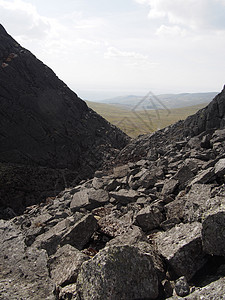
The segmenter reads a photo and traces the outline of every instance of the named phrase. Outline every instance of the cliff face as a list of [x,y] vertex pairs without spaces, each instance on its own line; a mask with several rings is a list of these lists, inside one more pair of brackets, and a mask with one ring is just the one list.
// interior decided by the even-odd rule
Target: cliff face
[[[37,167],[40,179],[43,167],[55,170],[63,170],[68,169],[72,172],[66,172],[66,179],[58,174],[54,175],[58,179],[48,184],[54,186],[60,181],[70,183],[72,178],[68,174],[72,173],[73,181],[78,176],[77,180],[90,176],[107,159],[114,157],[118,149],[122,149],[127,143],[129,139],[126,135],[105,120],[93,111],[55,75],[53,71],[36,58],[33,54],[18,44],[1,25],[0,32],[0,137],[0,181],[3,185],[5,169],[9,163],[16,168],[15,174],[20,172],[22,164],[23,171],[20,177],[24,174],[25,183],[22,188],[22,197],[25,196],[24,189],[28,195],[34,184],[41,186],[41,182],[28,184],[29,178],[24,171],[24,166],[28,166],[28,173],[34,174]],[[7,205],[4,190],[1,194],[2,204]],[[18,185],[13,187],[14,183],[10,178],[11,191],[14,187],[21,189]],[[7,195],[10,187],[7,187]],[[10,205],[14,205],[12,199]],[[25,198],[30,198],[27,194]]]

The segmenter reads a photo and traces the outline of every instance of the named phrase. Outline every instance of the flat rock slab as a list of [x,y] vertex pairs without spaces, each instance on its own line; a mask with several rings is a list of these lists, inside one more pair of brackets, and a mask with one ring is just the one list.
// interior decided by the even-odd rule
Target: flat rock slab
[[156,299],[158,295],[158,279],[151,257],[140,252],[137,247],[129,246],[113,246],[111,247],[107,247],[102,250],[92,259],[84,263],[83,264],[77,280],[77,289],[80,299],[101,300],[109,299],[113,300],[144,299],[142,298]]
[[133,190],[120,189],[118,192],[111,192],[109,193],[111,197],[115,199],[118,202],[125,205],[131,202],[135,202],[138,198],[139,197],[140,197],[139,193]]
[[95,190],[94,188],[88,188],[83,190],[82,190],[74,194],[73,198],[70,205],[70,209],[73,211],[79,211],[81,207],[82,208],[85,208],[89,210],[91,210],[97,207],[101,206],[109,201],[109,196],[108,192],[102,189]]
[[174,271],[178,276],[185,276],[188,280],[192,278],[197,271],[204,265],[205,261],[205,256],[202,250],[201,231],[202,227],[200,223],[196,222],[189,224],[180,224],[167,231],[156,234],[154,240],[156,244],[158,252],[165,258],[168,264]]
[[48,258],[45,250],[39,250],[32,247],[27,248],[24,242],[24,237],[18,227],[11,221],[6,221],[0,220],[0,299],[30,299],[39,300],[41,299],[54,300],[55,296],[53,295],[54,285],[48,274],[47,261]]
[[225,256],[225,206],[221,204],[221,206],[213,210],[208,212],[205,216],[204,220],[202,224],[202,232],[203,248],[206,253],[213,255]]

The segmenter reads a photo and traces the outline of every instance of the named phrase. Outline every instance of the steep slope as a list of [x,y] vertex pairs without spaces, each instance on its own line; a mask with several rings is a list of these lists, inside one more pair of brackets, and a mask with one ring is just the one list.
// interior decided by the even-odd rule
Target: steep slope
[[[117,163],[124,163],[130,161],[136,161],[142,158],[150,158],[148,157],[156,158],[165,154],[169,149],[173,145],[181,141],[186,142],[195,136],[202,134],[202,139],[205,135],[205,140],[210,140],[214,131],[218,129],[222,129],[225,128],[225,86],[222,91],[210,102],[208,106],[200,110],[195,114],[182,121],[178,121],[178,122],[170,126],[156,132],[152,134],[146,135],[141,136],[135,139],[124,148],[121,152],[117,158]],[[165,147],[168,146],[168,149]]]
[[[61,179],[63,187],[65,180],[68,184],[74,179],[86,178],[102,165],[105,159],[113,157],[117,151],[125,146],[129,139],[124,133],[110,124],[91,109],[55,75],[53,71],[36,58],[33,54],[21,46],[0,26],[0,129],[0,170],[1,204],[5,207],[9,205],[14,208],[14,195],[7,194],[16,188],[18,209],[22,202],[18,200],[18,193],[26,206],[25,197],[30,205],[32,201],[28,199],[36,185],[43,186],[47,179],[50,191]],[[45,168],[44,172],[42,167],[57,170],[72,170],[64,172],[68,175],[66,179],[52,171],[54,175],[50,181]],[[23,183],[15,185],[14,177],[19,178],[23,177]],[[35,173],[39,174],[39,182],[31,182]],[[10,167],[10,176],[7,170],[9,163],[14,165]],[[35,196],[39,195],[40,189]]]
[[[225,291],[225,133],[222,113],[218,115],[225,105],[223,90],[206,109],[181,122],[150,135],[143,136],[133,141],[121,151],[120,159],[124,164],[110,169],[96,172],[93,178],[65,190],[45,204],[28,207],[24,214],[9,220],[0,220],[0,299],[35,299],[118,300],[151,299],[160,300],[169,299],[173,300],[184,299],[224,299]],[[201,114],[204,121],[196,133],[196,122]],[[126,155],[131,158],[126,164]],[[206,120],[218,120],[212,123]]]

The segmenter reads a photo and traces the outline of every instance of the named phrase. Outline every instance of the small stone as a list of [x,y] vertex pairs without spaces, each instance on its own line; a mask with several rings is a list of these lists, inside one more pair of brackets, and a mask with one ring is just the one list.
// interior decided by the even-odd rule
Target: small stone
[[190,292],[190,288],[186,278],[184,277],[186,276],[184,276],[180,277],[180,278],[176,280],[175,285],[175,290],[177,295],[182,297],[187,296]]

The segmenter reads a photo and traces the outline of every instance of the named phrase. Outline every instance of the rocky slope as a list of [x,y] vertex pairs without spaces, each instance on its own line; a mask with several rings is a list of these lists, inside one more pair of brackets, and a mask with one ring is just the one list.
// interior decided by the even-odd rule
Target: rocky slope
[[7,221],[0,220],[0,266],[1,272],[0,299],[55,299],[98,300],[164,299],[224,299],[225,291],[225,167],[225,130],[224,126],[225,88],[206,108],[185,120],[150,135],[142,136],[128,144],[120,153],[113,168],[107,170],[103,169],[95,172],[94,177],[62,192],[54,199],[49,199],[48,203],[28,207],[24,214]]
[[73,182],[77,182],[81,179],[90,177],[107,159],[114,157],[116,153],[126,145],[129,139],[126,135],[106,121],[92,110],[54,74],[54,72],[40,61],[31,53],[18,44],[0,24],[0,150],[0,205],[3,210],[9,207],[16,212],[22,212],[25,206],[40,202],[50,196],[54,196],[60,191]]

